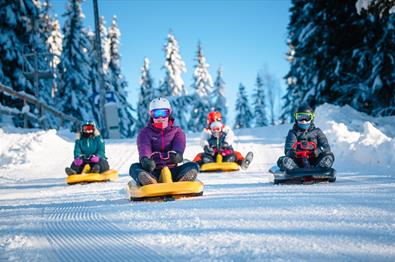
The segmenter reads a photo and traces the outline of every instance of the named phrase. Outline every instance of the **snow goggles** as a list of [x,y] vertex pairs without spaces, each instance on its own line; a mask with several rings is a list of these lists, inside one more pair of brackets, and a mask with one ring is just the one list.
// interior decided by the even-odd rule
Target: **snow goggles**
[[295,120],[299,122],[300,121],[305,121],[309,122],[313,120],[315,116],[314,113],[308,112],[298,112],[294,114]]
[[151,110],[150,113],[151,117],[156,118],[161,118],[159,117],[164,118],[169,117],[170,113],[170,110],[168,109],[153,109],[155,110]]
[[84,125],[82,128],[83,132],[88,132],[86,133],[90,132],[93,132],[94,130],[94,126],[92,125]]
[[221,132],[222,130],[222,126],[223,126],[221,122],[216,121],[216,122],[211,123],[210,125],[210,129],[214,132]]

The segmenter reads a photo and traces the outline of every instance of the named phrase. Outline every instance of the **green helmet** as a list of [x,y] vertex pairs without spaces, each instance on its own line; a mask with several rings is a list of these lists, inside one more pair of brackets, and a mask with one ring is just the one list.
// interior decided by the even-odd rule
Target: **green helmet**
[[96,127],[95,122],[91,120],[86,120],[88,121],[84,121],[81,127],[81,132],[86,133],[93,133],[95,131]]

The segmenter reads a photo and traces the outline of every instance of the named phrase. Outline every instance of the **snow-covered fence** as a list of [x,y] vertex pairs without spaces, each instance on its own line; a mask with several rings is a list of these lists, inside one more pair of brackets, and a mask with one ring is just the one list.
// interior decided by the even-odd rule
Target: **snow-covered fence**
[[[66,122],[71,122],[77,127],[79,126],[80,120],[72,116],[67,115],[44,103],[40,101],[33,96],[24,92],[18,92],[0,83],[0,90],[3,92],[23,100],[24,106],[21,110],[15,108],[11,108],[0,104],[0,114],[12,115],[17,116],[23,116],[24,120],[24,127],[27,128],[28,120],[31,120],[39,124],[40,128],[46,128],[45,123],[45,119],[44,112],[46,111],[50,113],[60,120],[59,126],[64,126]],[[38,110],[37,115],[30,112],[29,109],[28,103],[35,105]]]

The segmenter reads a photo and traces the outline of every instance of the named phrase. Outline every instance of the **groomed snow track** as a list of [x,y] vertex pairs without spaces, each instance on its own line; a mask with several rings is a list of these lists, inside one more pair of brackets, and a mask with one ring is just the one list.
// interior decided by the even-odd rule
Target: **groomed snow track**
[[165,257],[159,255],[156,251],[134,239],[131,232],[127,232],[122,230],[107,220],[88,206],[81,203],[73,202],[69,202],[53,207],[45,208],[44,216],[48,218],[44,220],[43,225],[44,230],[56,256],[59,261],[152,261],[168,261]]

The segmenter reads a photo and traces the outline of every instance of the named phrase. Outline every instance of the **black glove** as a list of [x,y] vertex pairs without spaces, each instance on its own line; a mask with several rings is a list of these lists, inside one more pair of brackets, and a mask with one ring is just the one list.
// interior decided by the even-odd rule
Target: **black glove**
[[169,158],[170,162],[175,164],[180,163],[183,161],[183,157],[182,154],[175,152],[169,152]]
[[224,142],[221,144],[221,150],[228,150],[233,148],[228,144],[230,143]]
[[204,147],[204,153],[209,154],[207,155],[212,155],[213,157],[214,153],[214,149],[207,145],[205,146]]
[[150,159],[147,157],[142,157],[140,161],[141,165],[142,165],[143,169],[149,172],[151,172],[155,169],[156,165],[154,161],[155,160]]
[[291,158],[294,159],[296,158],[296,150],[292,148],[291,149],[287,151],[286,156]]

